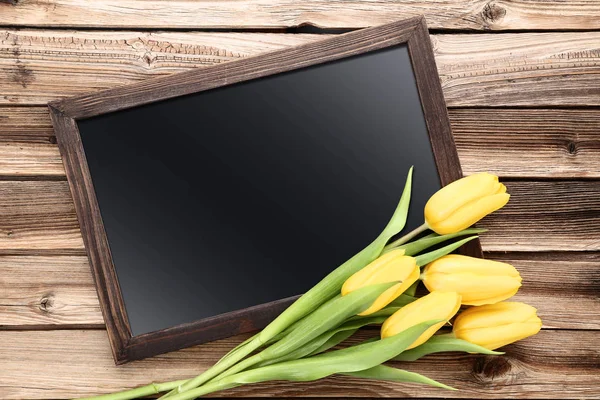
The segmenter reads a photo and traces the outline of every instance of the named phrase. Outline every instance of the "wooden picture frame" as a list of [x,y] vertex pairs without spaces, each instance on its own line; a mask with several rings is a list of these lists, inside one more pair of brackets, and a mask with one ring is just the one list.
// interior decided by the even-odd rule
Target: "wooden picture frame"
[[[443,186],[462,176],[428,32],[424,18],[417,17],[385,25],[352,32],[324,40],[209,67],[186,72],[50,103],[49,108],[90,263],[115,360],[118,364],[257,329],[265,325],[293,301],[294,297],[138,336],[132,335],[116,273],[77,125],[78,120],[180,96],[328,62],[402,44],[407,45],[439,175]],[[481,256],[479,241],[471,241],[463,251],[471,255]]]

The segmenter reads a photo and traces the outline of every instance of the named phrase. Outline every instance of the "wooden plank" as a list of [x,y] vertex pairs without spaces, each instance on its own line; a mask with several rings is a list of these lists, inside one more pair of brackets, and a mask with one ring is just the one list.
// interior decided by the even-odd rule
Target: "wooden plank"
[[[492,172],[502,177],[521,178],[600,178],[600,109],[506,109],[501,111],[490,109],[450,109],[449,113],[453,131],[463,170],[467,174],[483,171]],[[65,173],[57,146],[49,143],[55,142],[46,107],[0,107],[0,176],[10,177],[31,176],[63,178]]]
[[53,177],[66,179],[65,172],[57,145],[48,143],[44,144],[40,143],[18,142],[6,143],[0,142],[0,176],[4,176],[12,178],[29,177]]
[[[600,251],[600,181],[524,181],[506,182],[512,200],[505,208],[483,220],[479,225],[490,230],[482,235],[481,241],[484,251]],[[67,182],[61,181],[2,181],[0,185],[0,252],[11,253],[16,250],[83,250],[83,244]]]
[[424,14],[430,27],[437,29],[469,29],[478,30],[567,29],[580,30],[600,28],[600,6],[597,1],[587,0],[566,3],[556,0],[527,0],[500,1],[476,0],[465,2],[458,0],[447,0],[443,2],[411,1],[365,1],[351,0],[340,3],[323,0],[284,0],[195,1],[166,3],[159,0],[99,0],[84,3],[74,0],[6,0],[0,3],[0,24],[10,26],[84,27],[123,28],[137,27],[158,28],[220,28],[224,29],[273,28],[282,28],[312,25],[327,28],[358,28],[391,22],[397,19]]
[[[338,377],[307,383],[282,382],[252,385],[221,393],[220,396],[269,396],[282,397],[316,395],[345,398],[350,394],[362,397],[382,396],[401,397],[509,398],[516,397],[543,398],[597,398],[600,381],[600,355],[596,345],[597,331],[560,331],[546,330],[533,337],[506,347],[507,354],[502,356],[484,356],[453,353],[433,356],[413,363],[394,364],[421,373],[461,389],[457,391],[449,391],[418,385],[397,384]],[[0,397],[4,399],[51,399],[88,396],[147,384],[153,381],[165,381],[191,377],[204,370],[228,350],[246,337],[236,337],[116,367],[113,362],[105,330],[72,330],[68,331],[48,331],[0,332],[0,341],[11,346],[0,346],[0,359],[5,361],[0,372]],[[359,333],[353,342],[377,335],[376,330]]]
[[566,251],[570,250],[587,251],[599,250],[600,246],[600,181],[527,181],[525,182],[505,182],[511,197],[506,207],[482,220],[479,226],[490,230],[483,234],[481,240],[484,251]]
[[67,182],[2,181],[0,185],[0,250],[24,250],[47,249],[57,250],[70,249],[83,250],[83,242]]
[[492,172],[502,177],[521,178],[600,178],[600,109],[505,109],[501,110],[487,109],[450,109],[449,114],[456,143],[464,173],[469,174],[481,171]]
[[[82,256],[0,256],[0,329],[48,329],[82,327],[104,328],[104,325],[87,258]],[[489,252],[485,257],[512,263],[520,271],[523,278],[523,286],[514,298],[537,307],[545,328],[566,329],[590,329],[600,330],[600,284],[596,278],[600,261],[600,253],[569,253],[565,255],[558,253],[543,254],[529,253],[522,255],[514,253],[502,254]]]
[[32,257],[0,256],[0,327],[7,329],[30,329],[35,328],[52,329],[58,327],[90,327],[103,328],[104,324],[87,258],[83,256]]
[[[0,79],[4,84],[0,104],[43,104],[59,98],[117,86],[156,76],[179,72],[324,38],[326,35],[202,32],[130,32],[96,31],[77,32],[50,30],[0,30]],[[600,40],[600,32],[573,33],[549,33],[432,35],[432,40],[446,100],[449,106],[493,106],[600,105],[600,55],[597,44]]]
[[0,143],[14,141],[21,142],[56,143],[51,138],[54,134],[47,107],[43,106],[39,107],[24,107],[0,106]]
[[442,85],[449,106],[485,106],[600,105],[600,69],[598,45],[600,41],[600,32],[593,33],[545,33],[478,35],[437,35],[432,38]]

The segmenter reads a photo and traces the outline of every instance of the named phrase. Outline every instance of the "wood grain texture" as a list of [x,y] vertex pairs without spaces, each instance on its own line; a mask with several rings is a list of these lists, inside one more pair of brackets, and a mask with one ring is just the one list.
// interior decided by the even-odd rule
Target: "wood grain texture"
[[467,174],[483,171],[489,171],[503,177],[520,178],[600,178],[600,109],[505,109],[501,110],[485,109],[451,109],[449,113],[463,171]]
[[[489,228],[490,232],[482,234],[482,244],[484,251],[600,251],[600,180],[579,181],[524,181],[506,182],[512,200],[505,208],[489,216],[480,223],[480,227]],[[39,251],[83,251],[83,244],[67,182],[55,181],[26,181],[20,182],[2,181],[0,185],[0,252],[11,253],[17,250],[29,253]]]
[[483,219],[477,226],[489,229],[489,232],[483,233],[481,241],[485,251],[542,251],[565,250],[593,251],[600,249],[600,181],[593,181],[539,181],[505,182],[511,197],[509,203],[499,211]]
[[[600,109],[505,109],[501,111],[490,109],[449,109],[449,115],[456,144],[464,173],[469,174],[484,170],[495,173],[502,177],[519,178],[600,178]],[[5,177],[36,176],[44,178],[64,177],[64,170],[57,145],[49,143],[56,141],[46,107],[0,107],[0,175]]]
[[457,0],[447,0],[438,2],[381,0],[332,2],[325,0],[310,0],[299,2],[294,0],[258,1],[245,0],[168,2],[157,0],[98,0],[84,3],[74,0],[11,0],[0,3],[0,25],[122,28],[136,27],[159,28],[222,28],[226,29],[255,28],[282,28],[312,25],[327,28],[359,28],[381,24],[403,18],[424,14],[430,27],[437,29],[469,29],[476,30],[569,29],[580,30],[600,28],[600,5],[594,0],[571,1],[566,3],[556,0],[502,0],[498,1],[480,0],[463,1]]
[[0,106],[0,146],[5,142],[28,142],[49,143],[56,142],[50,139],[54,134],[47,107],[24,107]]
[[[597,398],[600,381],[600,354],[594,343],[598,333],[594,331],[562,331],[546,330],[533,337],[505,348],[508,354],[501,356],[483,356],[454,353],[432,356],[414,363],[394,364],[426,375],[461,389],[455,392],[418,385],[407,385],[337,377],[314,382],[302,383],[277,382],[247,386],[220,393],[219,397],[236,396],[273,396],[281,398],[311,394],[344,398],[349,395],[367,397],[383,395],[395,397],[417,396],[422,397],[491,398]],[[205,369],[246,336],[240,336],[120,366],[114,366],[109,349],[106,332],[97,330],[72,330],[68,331],[50,331],[0,332],[0,342],[12,344],[0,347],[0,359],[7,361],[0,370],[0,397],[4,399],[47,399],[81,397],[114,391],[159,381],[180,379],[193,376]],[[359,333],[352,343],[376,335],[376,330]]]
[[0,250],[21,250],[50,249],[54,250],[73,249],[83,250],[83,243],[73,204],[67,182],[55,182],[3,181],[0,185]]
[[7,176],[16,179],[24,177],[28,177],[36,179],[43,178],[58,178],[65,179],[65,172],[57,145],[48,143],[46,144],[39,143],[17,142],[8,143],[0,140],[0,176]]
[[593,33],[563,33],[559,35],[552,33],[478,35],[438,35],[432,37],[438,67],[448,106],[483,106],[600,105],[600,52],[598,48],[600,41],[600,32]]
[[[166,75],[195,68],[224,62],[325,38],[327,35],[201,32],[130,32],[96,31],[76,32],[52,30],[0,30],[0,79],[3,83],[0,104],[43,104],[56,99],[140,81],[146,78]],[[555,33],[431,35],[447,104],[451,106],[495,106],[600,105],[600,54],[598,50],[600,32]]]
[[[87,258],[80,256],[0,256],[0,329],[59,329],[79,327],[105,328]],[[523,286],[514,299],[534,305],[544,322],[544,328],[600,330],[600,282],[596,277],[600,260],[600,253],[551,253],[545,254],[487,253],[486,258],[512,263],[520,272],[524,280]]]
[[12,256],[0,256],[0,329],[48,329],[82,327],[105,328],[101,313],[87,258],[82,256],[35,257]]

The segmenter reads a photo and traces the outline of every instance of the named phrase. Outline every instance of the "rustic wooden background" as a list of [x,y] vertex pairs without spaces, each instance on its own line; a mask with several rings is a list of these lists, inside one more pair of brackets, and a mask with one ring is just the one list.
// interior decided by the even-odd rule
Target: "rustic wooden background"
[[505,180],[512,196],[509,206],[480,224],[491,229],[481,240],[488,258],[513,262],[523,275],[524,285],[516,298],[537,306],[545,327],[539,335],[508,347],[506,356],[440,355],[411,364],[410,368],[462,389],[457,392],[388,383],[365,382],[343,376],[308,384],[283,383],[258,385],[225,392],[228,396],[294,395],[495,398],[600,398],[600,0],[519,0],[371,0],[367,1],[293,0],[187,0],[0,0],[0,399],[58,399],[109,392],[150,382],[186,378],[204,369],[243,337],[228,339],[118,367],[114,365],[67,183],[45,104],[50,100],[223,62],[417,14],[426,15],[461,160],[466,174],[484,170],[497,173]]

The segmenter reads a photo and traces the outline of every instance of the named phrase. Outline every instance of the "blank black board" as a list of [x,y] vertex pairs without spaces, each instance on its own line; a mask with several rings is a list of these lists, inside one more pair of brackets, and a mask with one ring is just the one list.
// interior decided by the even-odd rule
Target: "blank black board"
[[[462,177],[425,20],[420,16],[256,56],[50,103],[50,111],[113,352],[117,364],[261,328],[322,277],[370,243],[386,225],[400,197],[409,167],[415,166],[412,205],[406,230],[421,225],[423,208],[429,196],[441,186]],[[473,240],[463,253],[481,256],[479,244]]]
[[441,186],[406,45],[371,53],[82,120],[79,129],[133,334],[142,334],[300,294],[310,288],[324,276],[372,241],[380,233],[398,203],[409,167],[415,165],[413,194],[408,229],[422,224],[425,201]]

